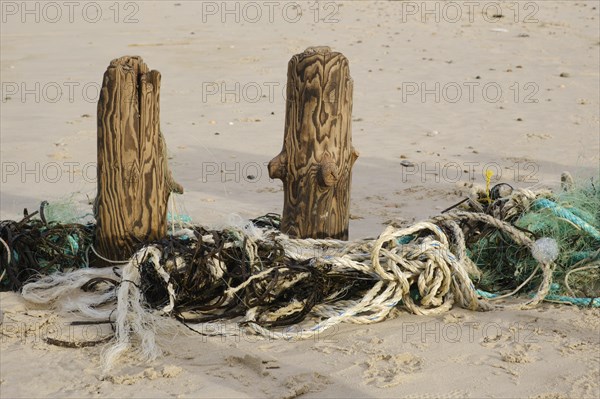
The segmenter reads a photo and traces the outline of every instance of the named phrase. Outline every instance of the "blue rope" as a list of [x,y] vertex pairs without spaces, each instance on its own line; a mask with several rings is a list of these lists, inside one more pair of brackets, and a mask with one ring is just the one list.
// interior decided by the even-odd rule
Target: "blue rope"
[[499,294],[496,294],[485,291],[478,289],[477,288],[476,292],[478,295],[484,298],[490,299],[495,298],[499,296]]
[[551,211],[554,215],[558,217],[563,218],[571,222],[589,234],[598,241],[600,241],[600,232],[593,226],[588,223],[565,208],[545,198],[541,198],[534,201],[532,205],[532,209],[536,210],[543,209],[547,209]]
[[[552,293],[545,296],[544,300],[564,302],[565,303],[570,303],[577,306],[586,307],[592,306],[593,307],[600,307],[600,298],[579,298],[553,294]],[[491,299],[500,296],[499,294],[492,293],[477,289],[476,291],[478,295],[484,298]],[[551,287],[551,291],[556,291],[559,286],[555,282]]]
[[552,294],[550,294],[545,297],[545,300],[564,302],[583,307],[587,307],[589,306],[596,307],[600,307],[600,298],[577,298]]
[[173,215],[169,212],[167,212],[167,221],[173,223],[175,222],[192,223],[192,219],[189,215],[181,214]]

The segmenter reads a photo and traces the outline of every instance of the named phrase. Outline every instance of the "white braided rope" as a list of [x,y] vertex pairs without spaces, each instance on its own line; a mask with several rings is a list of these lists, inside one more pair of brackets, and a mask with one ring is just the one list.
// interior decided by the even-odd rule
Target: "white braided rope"
[[[389,318],[394,309],[403,308],[414,314],[433,315],[448,311],[456,301],[459,306],[473,310],[487,310],[492,307],[488,301],[478,297],[470,276],[478,276],[478,269],[467,256],[464,235],[456,222],[466,220],[486,223],[510,235],[517,244],[532,248],[534,242],[526,234],[507,223],[481,213],[457,212],[439,216],[403,229],[387,227],[377,239],[346,242],[336,240],[292,239],[273,230],[261,230],[247,226],[228,230],[236,237],[236,241],[226,243],[225,247],[239,246],[244,249],[253,274],[244,282],[227,290],[225,304],[229,303],[245,288],[276,273],[289,271],[289,268],[264,269],[257,251],[260,244],[278,244],[282,246],[287,257],[299,261],[311,260],[314,265],[327,265],[330,274],[361,276],[375,283],[360,299],[336,301],[338,293],[333,294],[324,302],[313,307],[307,322],[281,332],[265,328],[260,325],[297,312],[304,306],[303,302],[293,301],[269,313],[261,312],[256,308],[248,309],[241,323],[252,332],[271,338],[288,339],[301,339],[314,337],[343,322],[363,324],[375,323]],[[161,352],[155,344],[155,313],[143,307],[143,296],[140,290],[141,277],[140,265],[150,260],[159,276],[165,281],[170,303],[162,309],[163,314],[171,312],[175,306],[176,294],[170,280],[169,272],[186,266],[181,257],[163,267],[160,262],[162,253],[157,246],[147,246],[138,251],[121,270],[121,282],[117,289],[103,294],[94,294],[79,307],[82,313],[94,318],[107,317],[106,312],[93,313],[94,304],[117,298],[115,313],[115,342],[105,353],[105,370],[109,368],[123,352],[129,349],[134,337],[140,342],[139,352],[146,358],[153,359]],[[58,277],[52,276],[26,285],[22,291],[26,299],[40,303],[61,302],[92,277],[110,275],[105,269],[81,269]],[[539,264],[544,273],[542,283],[536,295],[522,307],[531,307],[543,300],[550,288],[553,264]],[[227,266],[214,256],[206,261],[212,278],[216,280],[223,278]],[[272,294],[280,293],[310,275],[306,273],[294,273],[294,278],[282,279],[274,288]],[[185,234],[195,240],[194,233],[187,228],[175,232],[176,236]],[[202,242],[214,243],[213,235],[206,235],[201,238]],[[408,237],[408,243],[403,244],[402,237]],[[202,326],[191,327],[199,331]]]

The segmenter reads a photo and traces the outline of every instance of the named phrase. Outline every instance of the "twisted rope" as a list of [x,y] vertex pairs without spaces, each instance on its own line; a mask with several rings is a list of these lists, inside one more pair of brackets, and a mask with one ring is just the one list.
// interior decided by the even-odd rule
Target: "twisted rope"
[[[224,249],[242,251],[248,275],[235,280],[219,252],[209,251],[205,258],[204,280],[209,281],[203,289],[213,292],[223,285],[223,293],[209,304],[203,304],[212,319],[226,318],[228,314],[241,315],[240,325],[257,334],[276,339],[302,339],[314,337],[343,322],[366,324],[378,322],[390,317],[395,309],[402,308],[414,314],[433,315],[448,311],[455,303],[464,308],[480,311],[491,310],[493,306],[490,301],[478,295],[470,277],[478,278],[479,270],[466,254],[465,237],[459,223],[484,223],[504,232],[520,245],[533,249],[535,242],[526,234],[507,223],[486,214],[454,211],[402,229],[387,227],[377,239],[346,242],[335,240],[292,239],[272,228],[232,228],[226,232],[231,241],[224,242],[212,234],[200,234],[189,228],[175,231],[177,237],[186,236],[196,252],[208,244]],[[104,355],[107,370],[135,339],[141,343],[140,352],[147,358],[155,358],[159,352],[154,340],[155,312],[144,306],[144,295],[141,289],[145,276],[152,271],[166,291],[160,314],[175,314],[182,305],[183,281],[191,281],[196,266],[188,258],[172,253],[168,257],[165,246],[154,244],[143,247],[135,253],[126,265],[115,268],[115,272],[122,275],[120,284],[101,296],[104,304],[108,298],[116,298],[117,306],[114,315],[116,329],[114,344]],[[62,291],[51,277],[24,286],[23,294],[28,300],[60,302]],[[549,292],[553,267],[552,263],[539,263],[544,275],[535,297],[519,307],[529,308],[538,304]],[[348,297],[348,287],[334,284],[327,289],[317,284],[328,284],[338,276],[348,282],[363,281],[365,287]],[[264,255],[270,256],[279,247],[290,262],[265,266]],[[293,330],[279,332],[267,326],[294,324]],[[310,290],[305,297],[286,296],[288,292],[300,290]],[[187,327],[203,332],[203,323]],[[297,323],[309,313],[311,322]],[[87,269],[85,277],[91,277],[95,270]],[[105,278],[107,272],[97,272]],[[107,312],[99,312],[104,318]],[[81,277],[76,283],[81,286]]]

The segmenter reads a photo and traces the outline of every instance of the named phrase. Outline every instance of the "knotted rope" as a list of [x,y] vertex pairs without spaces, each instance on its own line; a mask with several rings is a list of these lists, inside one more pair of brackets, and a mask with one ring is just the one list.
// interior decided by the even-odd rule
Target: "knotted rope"
[[[28,300],[39,303],[50,303],[64,310],[79,310],[83,314],[97,320],[110,320],[116,326],[114,343],[105,353],[105,369],[109,368],[135,342],[139,342],[139,352],[146,358],[154,358],[161,353],[155,341],[155,333],[160,314],[173,314],[195,331],[205,331],[204,322],[232,318],[249,331],[271,338],[290,339],[311,338],[343,322],[366,324],[378,322],[390,317],[395,309],[403,309],[414,314],[431,315],[447,311],[455,304],[467,309],[483,311],[493,307],[489,300],[478,295],[471,278],[477,278],[480,272],[466,254],[465,236],[459,224],[485,223],[506,234],[517,244],[534,251],[536,244],[527,234],[505,222],[481,213],[456,212],[442,215],[406,228],[387,227],[377,239],[348,242],[333,240],[293,239],[268,226],[260,228],[250,223],[243,227],[227,229],[225,237],[190,228],[177,230],[169,241],[147,245],[138,250],[126,264],[112,269],[83,269],[68,273],[49,276],[25,285],[22,294]],[[549,291],[554,264],[540,261],[534,273],[542,269],[543,279],[534,297],[519,307],[530,308],[539,303]],[[81,294],[81,288],[92,279],[100,292]],[[273,327],[295,324],[294,331],[276,331]],[[151,308],[144,302],[153,296],[157,297],[150,302],[158,306]],[[185,312],[202,317],[192,322]],[[231,263],[227,258],[235,253],[240,258]],[[119,282],[111,282],[115,275],[121,276]],[[188,250],[174,248],[174,242]],[[116,308],[107,309],[116,300]]]

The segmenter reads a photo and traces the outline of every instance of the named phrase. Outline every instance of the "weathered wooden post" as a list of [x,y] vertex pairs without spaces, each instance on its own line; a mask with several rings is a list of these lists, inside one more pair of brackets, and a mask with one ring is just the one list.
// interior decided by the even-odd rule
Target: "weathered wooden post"
[[351,144],[351,116],[353,83],[349,73],[348,61],[343,54],[331,51],[330,47],[310,47],[300,54],[293,56],[288,65],[286,118],[283,149],[269,164],[269,177],[281,179],[284,184],[284,205],[281,230],[293,237],[310,238],[333,238],[346,240],[348,236],[351,170],[358,154]]
[[173,180],[167,164],[166,144],[160,130],[159,107],[161,74],[157,71],[149,69],[140,57],[125,56],[112,61],[104,74],[97,110],[97,162],[98,190],[94,211],[97,223],[94,248],[103,257],[115,260],[126,260],[132,255],[136,242],[158,239],[166,235],[167,221],[167,202],[171,192],[183,193],[183,188]]

